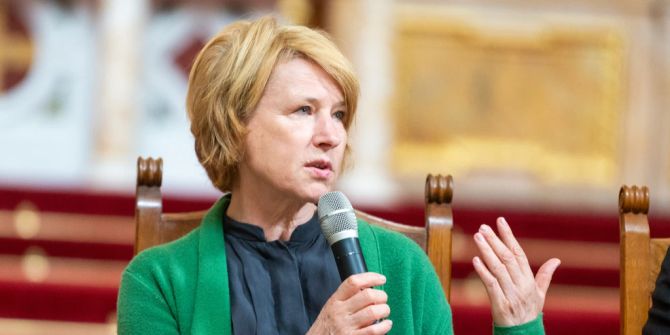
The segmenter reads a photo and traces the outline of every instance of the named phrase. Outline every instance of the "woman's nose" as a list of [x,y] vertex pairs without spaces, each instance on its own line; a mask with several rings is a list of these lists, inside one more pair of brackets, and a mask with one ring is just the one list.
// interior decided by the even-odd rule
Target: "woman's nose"
[[317,116],[315,122],[315,127],[313,139],[314,145],[325,150],[338,146],[342,141],[344,134],[345,134],[342,122],[333,116],[329,113],[324,113]]

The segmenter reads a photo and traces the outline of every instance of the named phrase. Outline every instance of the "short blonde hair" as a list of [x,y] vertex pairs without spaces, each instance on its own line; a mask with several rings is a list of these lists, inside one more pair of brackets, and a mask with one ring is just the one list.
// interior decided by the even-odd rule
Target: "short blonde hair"
[[195,150],[198,158],[215,187],[224,192],[230,191],[238,173],[238,166],[244,154],[243,143],[246,133],[246,125],[261,98],[272,71],[279,62],[301,57],[314,62],[332,77],[342,91],[346,106],[345,129],[349,129],[355,114],[359,92],[359,83],[351,65],[325,33],[301,26],[281,25],[272,16],[266,16],[253,21],[239,21],[227,26],[209,41],[199,53],[190,72],[187,99],[187,110],[191,123],[191,131],[195,138]]

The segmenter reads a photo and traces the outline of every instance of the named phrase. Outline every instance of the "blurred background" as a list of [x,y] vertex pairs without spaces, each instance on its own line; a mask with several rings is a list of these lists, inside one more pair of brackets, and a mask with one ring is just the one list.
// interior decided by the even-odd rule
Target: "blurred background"
[[120,274],[132,256],[134,201],[137,156],[163,157],[164,211],[207,209],[219,195],[196,160],[184,106],[188,74],[194,56],[211,35],[236,19],[274,13],[286,21],[326,30],[358,70],[362,90],[357,119],[350,134],[354,163],[338,185],[357,207],[382,217],[414,225],[423,225],[423,192],[426,173],[454,176],[454,286],[451,300],[456,334],[491,334],[488,300],[469,262],[474,254],[470,236],[481,223],[492,224],[497,216],[506,215],[535,268],[552,256],[564,260],[555,276],[545,308],[545,323],[549,334],[617,334],[619,325],[618,189],[624,183],[650,186],[652,236],[670,233],[670,1],[666,0],[534,0],[248,0],[0,0],[0,334],[115,334],[115,304]]

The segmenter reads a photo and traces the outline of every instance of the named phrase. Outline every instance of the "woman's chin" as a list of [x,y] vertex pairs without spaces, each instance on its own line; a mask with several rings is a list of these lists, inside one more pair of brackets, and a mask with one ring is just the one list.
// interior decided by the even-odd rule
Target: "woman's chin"
[[311,202],[317,204],[321,196],[331,191],[333,187],[323,185],[319,187],[316,187],[312,188],[307,192],[307,196],[306,198],[308,202]]

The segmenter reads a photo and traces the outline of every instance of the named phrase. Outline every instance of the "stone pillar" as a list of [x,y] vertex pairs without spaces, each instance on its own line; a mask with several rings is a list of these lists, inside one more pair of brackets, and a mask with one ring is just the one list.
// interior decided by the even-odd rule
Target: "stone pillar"
[[98,73],[100,86],[96,106],[96,138],[94,160],[95,171],[92,182],[97,185],[127,190],[134,185],[135,169],[135,156],[134,158],[136,122],[140,107],[140,80],[141,50],[144,27],[150,11],[150,4],[148,0],[100,0],[99,69]]
[[670,215],[670,97],[668,93],[670,89],[670,1],[666,0],[654,1],[651,11],[655,40],[654,77],[655,89],[654,94],[657,101],[655,113],[656,138],[652,140],[652,149],[654,154],[662,158],[657,162],[652,160],[648,164],[654,167],[655,179],[650,186],[660,188],[654,193],[659,194],[658,199],[650,198],[653,212],[662,212],[666,215]]
[[628,76],[628,108],[622,119],[622,132],[623,146],[621,163],[622,167],[622,182],[628,184],[650,184],[654,178],[650,163],[655,155],[653,141],[656,136],[653,118],[654,119],[657,100],[654,95],[654,77],[655,67],[654,42],[653,26],[648,16],[625,16],[629,26],[628,39],[628,68],[626,72]]
[[332,15],[330,25],[336,40],[345,54],[352,62],[357,71],[361,86],[361,94],[355,123],[349,133],[349,142],[353,150],[351,158],[351,168],[343,176],[340,183],[341,188],[350,196],[353,202],[359,205],[385,205],[397,198],[396,187],[391,175],[390,156],[392,141],[392,114],[388,103],[393,89],[391,70],[391,47],[393,2],[372,0],[357,1],[348,0],[334,2],[331,9]]

